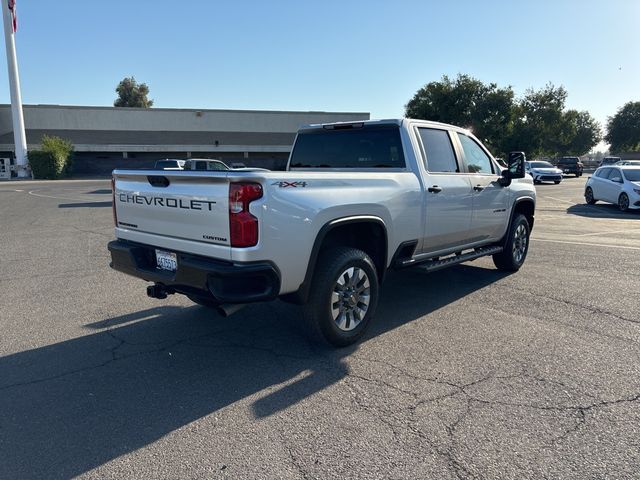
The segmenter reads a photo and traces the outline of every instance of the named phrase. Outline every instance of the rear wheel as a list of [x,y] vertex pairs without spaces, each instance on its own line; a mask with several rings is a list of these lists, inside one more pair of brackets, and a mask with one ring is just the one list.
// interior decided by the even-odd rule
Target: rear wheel
[[496,267],[500,270],[513,272],[519,270],[526,258],[528,251],[529,243],[530,227],[526,217],[522,214],[516,214],[512,221],[508,234],[505,249],[499,253],[492,256],[493,260]]
[[364,251],[346,247],[339,247],[323,253],[318,260],[318,267],[312,283],[309,301],[304,307],[305,320],[315,336],[319,336],[334,346],[346,346],[354,343],[363,335],[375,312],[378,300],[378,280],[376,270],[371,259]]
[[618,206],[620,210],[620,211],[624,212],[628,210],[629,206],[629,198],[627,194],[623,192],[623,193],[620,194],[618,201]]
[[585,191],[585,199],[587,203],[587,204],[591,205],[595,204],[597,200],[595,198],[591,187],[587,187]]

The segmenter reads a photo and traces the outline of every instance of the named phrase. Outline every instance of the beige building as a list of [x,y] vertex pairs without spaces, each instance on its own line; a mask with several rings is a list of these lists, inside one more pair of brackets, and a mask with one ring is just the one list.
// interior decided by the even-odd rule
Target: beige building
[[[154,108],[150,109],[46,105],[24,105],[26,135],[29,150],[38,149],[43,135],[54,135],[70,140],[75,146],[74,174],[83,175],[101,175],[110,173],[114,168],[148,168],[157,160],[165,158],[213,158],[273,169],[284,167],[298,128],[306,124],[370,119],[368,112],[320,112],[178,109]],[[10,105],[0,105],[0,157],[13,156],[14,146]]]

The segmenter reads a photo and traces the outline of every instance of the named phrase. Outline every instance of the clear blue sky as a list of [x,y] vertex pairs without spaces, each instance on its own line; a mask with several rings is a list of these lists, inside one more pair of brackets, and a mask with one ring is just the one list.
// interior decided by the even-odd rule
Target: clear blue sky
[[[513,86],[517,95],[529,87],[540,88],[548,82],[567,87],[569,107],[588,111],[602,123],[627,101],[640,99],[640,0],[566,1],[468,1],[386,0],[263,1],[187,0],[17,0],[19,23],[17,43],[24,103],[36,104],[112,105],[118,80],[131,75],[148,84],[156,107],[349,111],[368,111],[375,118],[403,116],[403,106],[419,87],[446,74],[467,73],[484,81]],[[9,103],[6,73],[0,76],[0,102]],[[2,48],[2,68],[7,68]]]

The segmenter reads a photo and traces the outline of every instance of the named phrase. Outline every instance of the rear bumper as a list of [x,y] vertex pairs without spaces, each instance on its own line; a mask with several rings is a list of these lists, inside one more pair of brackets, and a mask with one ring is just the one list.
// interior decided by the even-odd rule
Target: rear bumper
[[181,252],[175,252],[177,256],[177,270],[173,272],[156,269],[155,251],[156,247],[122,240],[109,242],[108,247],[111,254],[111,267],[116,270],[150,282],[161,284],[176,292],[189,295],[212,296],[221,303],[246,303],[271,300],[278,296],[280,288],[280,275],[276,267],[271,262],[241,263],[227,262]]

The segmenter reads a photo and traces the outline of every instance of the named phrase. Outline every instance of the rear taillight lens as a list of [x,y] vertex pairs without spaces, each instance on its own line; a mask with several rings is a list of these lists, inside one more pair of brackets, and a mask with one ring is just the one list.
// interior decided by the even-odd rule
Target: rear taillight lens
[[248,247],[255,246],[258,242],[258,219],[249,212],[249,206],[251,202],[260,198],[263,196],[262,186],[257,183],[231,183],[229,191],[229,215],[231,247]]
[[116,227],[118,226],[117,216],[116,209],[115,188],[115,179],[113,176],[111,180],[112,198],[112,206],[113,220]]

